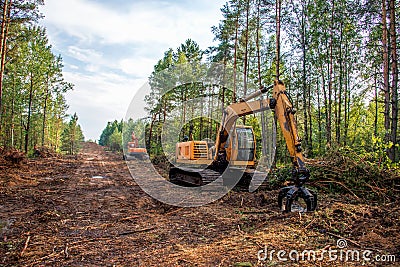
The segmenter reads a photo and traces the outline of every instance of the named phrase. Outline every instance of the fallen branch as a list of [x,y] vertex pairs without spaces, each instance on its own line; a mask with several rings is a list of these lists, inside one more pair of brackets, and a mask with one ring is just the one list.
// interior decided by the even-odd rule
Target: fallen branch
[[309,223],[303,228],[306,229],[308,228],[315,222],[316,218],[313,218],[310,223]]
[[318,184],[319,183],[335,183],[341,186],[351,193],[355,198],[359,199],[359,197],[351,190],[344,184],[341,182],[336,181],[332,180],[328,180],[324,181],[319,181],[315,182]]
[[137,215],[135,216],[126,217],[119,220],[122,222],[125,221],[128,221],[139,218],[141,217]]
[[185,207],[181,207],[181,208],[176,209],[166,213],[163,215],[166,216],[171,215],[180,211],[184,209],[185,209]]
[[384,193],[387,192],[387,190],[382,188],[380,188],[377,186],[373,186],[367,183],[363,183],[372,190],[375,194],[385,198],[385,199],[390,200],[390,198]]
[[137,230],[129,231],[117,234],[119,235],[117,236],[122,236],[134,234],[144,232],[150,231],[156,228],[154,227],[148,227],[150,228],[146,228]]
[[21,252],[20,255],[22,257],[27,248],[30,241],[31,236],[29,234],[27,238],[28,239],[26,239],[24,247]]

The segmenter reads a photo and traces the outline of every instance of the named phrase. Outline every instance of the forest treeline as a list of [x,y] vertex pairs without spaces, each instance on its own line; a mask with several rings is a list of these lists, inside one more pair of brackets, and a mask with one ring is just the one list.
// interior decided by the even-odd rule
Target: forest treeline
[[[321,156],[332,150],[348,149],[379,165],[393,166],[399,159],[398,90],[398,74],[399,64],[397,52],[397,46],[399,39],[399,27],[398,16],[400,9],[398,1],[392,0],[371,1],[337,0],[230,0],[221,8],[222,19],[212,30],[218,45],[212,47],[201,49],[194,40],[188,39],[179,48],[166,50],[163,58],[158,61],[149,79],[152,91],[146,98],[148,114],[146,132],[146,145],[151,154],[162,153],[160,142],[162,125],[179,100],[184,102],[201,94],[219,94],[225,106],[254,90],[247,84],[270,85],[278,77],[283,80],[297,110],[296,116],[306,155],[310,157]],[[186,72],[195,77],[202,65],[218,62],[234,72],[230,90],[223,92],[212,87],[206,87],[201,83],[192,83],[176,89],[174,93],[164,94],[162,72],[183,64],[190,64]],[[283,160],[287,155],[283,140],[278,131],[278,160]],[[183,71],[177,71],[175,80],[179,80]],[[203,124],[199,123],[193,126],[198,131]]]
[[75,144],[84,139],[76,114],[67,119],[66,113],[68,106],[65,99],[65,93],[73,88],[73,84],[65,81],[62,73],[63,63],[60,55],[55,55],[52,51],[52,47],[48,40],[45,28],[37,25],[42,16],[39,11],[39,6],[44,4],[44,0],[1,0],[0,13],[1,26],[0,47],[1,62],[0,75],[0,147],[15,148],[22,150],[26,153],[32,153],[34,147],[45,146],[57,151],[63,150],[68,153],[75,153],[79,147]]

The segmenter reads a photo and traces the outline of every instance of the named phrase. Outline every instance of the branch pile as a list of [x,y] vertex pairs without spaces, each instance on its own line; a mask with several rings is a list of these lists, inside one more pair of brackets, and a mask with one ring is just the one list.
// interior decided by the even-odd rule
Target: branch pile
[[34,155],[35,157],[46,158],[53,157],[57,157],[58,155],[54,150],[48,147],[44,146],[40,147],[39,147],[34,150]]
[[395,169],[390,169],[384,168],[353,153],[346,155],[337,151],[329,153],[323,160],[308,160],[307,164],[310,168],[311,172],[311,184],[321,189],[331,192],[339,193],[343,192],[350,193],[357,198],[371,199],[379,201],[394,200],[400,189],[400,177],[399,170]]
[[19,165],[20,164],[27,159],[25,153],[17,149],[11,148],[13,149],[5,149],[1,151],[0,151],[2,156],[4,159],[4,160],[13,164]]

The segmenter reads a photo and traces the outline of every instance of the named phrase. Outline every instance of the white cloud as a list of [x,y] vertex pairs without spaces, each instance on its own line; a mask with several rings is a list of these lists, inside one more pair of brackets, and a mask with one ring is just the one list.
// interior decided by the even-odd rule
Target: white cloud
[[[111,10],[103,5],[83,0],[71,0],[67,1],[48,1],[43,8],[46,24],[51,24],[61,28],[70,35],[79,39],[81,44],[88,44],[99,41],[104,44],[139,43],[144,43],[179,44],[189,37],[199,41],[200,45],[206,45],[213,37],[210,30],[211,26],[217,24],[220,17],[219,8],[213,12],[208,12],[211,10],[192,9],[184,8],[177,2],[173,1],[155,2],[148,1],[138,2],[126,2],[126,12],[122,13],[115,10]],[[202,1],[204,7],[209,8],[210,2],[215,3],[215,7],[221,7],[224,1]],[[202,7],[198,2],[197,6]],[[196,0],[192,2],[196,5]],[[203,39],[208,37],[208,41]]]
[[67,64],[66,67],[67,65],[70,69],[75,70],[79,70],[79,66],[71,64]]
[[77,112],[80,123],[83,127],[86,137],[92,139],[98,139],[101,132],[106,126],[107,121],[119,120],[124,118],[131,100],[137,91],[146,81],[142,79],[127,79],[121,76],[110,74],[96,74],[86,75],[79,73],[65,72],[64,75],[66,80],[75,84],[74,90],[67,93],[66,100],[72,109],[70,113]]
[[146,77],[150,75],[153,69],[153,65],[155,65],[155,63],[153,59],[151,59],[143,57],[138,57],[136,58],[131,58],[123,59],[121,60],[117,63],[119,68],[125,73],[131,75],[135,75],[141,77]]
[[74,46],[69,46],[68,49],[68,54],[76,59],[85,63],[88,63],[97,62],[102,59],[102,54],[92,49],[84,49]]
[[[145,81],[141,79],[127,79],[121,76],[111,74],[105,75],[101,74],[85,75],[78,73],[64,72],[65,79],[75,84],[75,90],[72,91],[69,97],[71,102],[86,105],[110,106],[119,109],[123,106],[125,109],[128,105],[130,100],[133,96],[135,92]],[[121,118],[125,115],[119,111],[119,113]]]

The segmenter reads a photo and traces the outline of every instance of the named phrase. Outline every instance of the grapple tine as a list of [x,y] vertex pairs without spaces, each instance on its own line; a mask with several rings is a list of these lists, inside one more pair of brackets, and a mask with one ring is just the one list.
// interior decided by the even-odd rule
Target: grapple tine
[[[303,199],[306,205],[306,207],[305,211],[310,212],[315,210],[317,206],[317,194],[313,191],[306,188],[302,186],[290,186],[281,189],[278,196],[278,205],[284,213],[285,212],[291,212],[292,208],[293,202],[299,199]],[[286,199],[285,204],[283,209],[283,204],[284,199]]]

